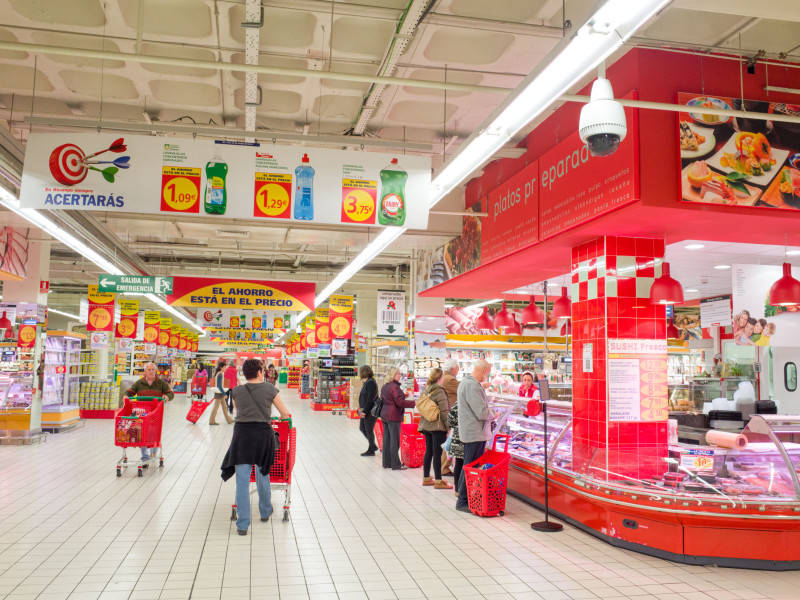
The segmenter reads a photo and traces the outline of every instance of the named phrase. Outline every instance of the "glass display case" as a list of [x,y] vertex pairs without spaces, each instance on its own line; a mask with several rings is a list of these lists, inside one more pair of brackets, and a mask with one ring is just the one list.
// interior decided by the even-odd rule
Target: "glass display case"
[[[735,392],[739,389],[739,385],[744,382],[750,382],[754,389],[756,389],[757,383],[756,379],[749,377],[693,377],[689,384],[688,402],[689,410],[699,412],[703,412],[703,404],[707,402],[710,403],[715,399],[724,398],[729,402],[733,402]],[[734,410],[732,405],[729,410]]]

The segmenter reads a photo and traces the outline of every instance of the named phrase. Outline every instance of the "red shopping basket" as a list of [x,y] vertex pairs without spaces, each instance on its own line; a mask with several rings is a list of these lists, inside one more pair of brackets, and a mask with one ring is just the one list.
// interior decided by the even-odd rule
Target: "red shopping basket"
[[161,439],[163,416],[163,402],[157,399],[151,400],[132,400],[126,397],[122,408],[115,412],[115,445],[123,448],[132,447],[147,447],[152,448],[161,446]]
[[207,386],[208,378],[203,376],[199,377],[195,376],[191,382],[191,388],[190,393],[193,395],[205,396],[207,390]]
[[401,426],[400,447],[401,462],[409,468],[416,468],[421,466],[423,462],[425,450],[425,439],[423,435],[418,432],[416,424],[404,424]]
[[[479,459],[463,467],[466,484],[469,508],[475,515],[485,517],[500,515],[504,515],[509,467],[509,458],[508,449],[509,435],[499,434],[495,438],[491,450],[487,450]],[[505,438],[505,450],[501,452],[496,450],[497,438]],[[486,468],[481,468],[485,465],[492,465]]]
[[379,450],[382,451],[383,445],[383,423],[381,419],[377,419],[375,423],[374,430],[375,439]]
[[291,484],[291,477],[296,457],[296,429],[293,428],[291,418],[287,420],[272,420],[272,428],[278,433],[279,442],[275,452],[274,462],[270,470],[270,481],[273,483],[282,483]]

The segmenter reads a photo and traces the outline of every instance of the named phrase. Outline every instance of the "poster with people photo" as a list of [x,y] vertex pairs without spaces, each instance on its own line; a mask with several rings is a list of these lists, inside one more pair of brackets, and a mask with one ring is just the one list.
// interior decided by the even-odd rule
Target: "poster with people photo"
[[[800,305],[786,306],[773,306],[769,304],[769,291],[773,283],[783,275],[781,265],[733,265],[732,271],[733,295],[733,330],[734,340],[737,345],[764,346],[781,346],[785,347],[800,346]],[[793,277],[800,277],[800,269],[793,268]]]

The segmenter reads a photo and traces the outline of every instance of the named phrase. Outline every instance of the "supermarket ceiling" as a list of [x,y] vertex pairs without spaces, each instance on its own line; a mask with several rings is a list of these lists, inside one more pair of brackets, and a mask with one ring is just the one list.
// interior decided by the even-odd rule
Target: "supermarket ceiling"
[[[429,0],[419,21],[407,35],[394,35],[403,19],[408,0],[262,0],[263,22],[258,35],[258,65],[293,69],[292,73],[258,75],[259,101],[255,111],[255,127],[288,143],[382,150],[373,144],[382,142],[404,152],[430,155],[435,171],[486,118],[505,96],[495,88],[513,89],[563,37],[565,21],[579,27],[600,3],[589,0]],[[47,47],[68,47],[236,64],[245,63],[246,0],[0,0],[0,41],[36,44],[30,51],[0,49],[0,120],[23,147],[30,131],[78,131],[63,126],[63,119],[77,120],[89,131],[100,121],[125,121],[138,124],[146,134],[155,126],[185,126],[185,132],[165,135],[202,135],[203,126],[246,128],[245,73],[202,66],[145,63],[123,56],[105,60],[47,53]],[[219,274],[246,273],[253,277],[301,277],[324,284],[379,232],[362,228],[240,223],[223,219],[211,226],[186,217],[172,219],[150,214],[134,219],[96,212],[83,226],[138,258],[153,273]],[[676,0],[642,28],[623,50],[636,46],[733,50],[750,56],[759,50],[800,63],[800,3],[777,0]],[[367,293],[396,280],[399,265],[402,282],[408,284],[410,251],[439,246],[460,231],[460,216],[432,214],[428,231],[407,233],[357,276],[347,290]],[[58,244],[54,249],[51,282],[58,294],[73,292],[96,278],[96,268]],[[463,210],[462,187],[435,207],[440,210]],[[381,87],[368,81],[379,74],[406,80]],[[516,156],[513,145],[534,127],[533,123],[505,148],[506,156]],[[435,87],[420,87],[419,82],[434,82]],[[405,46],[401,55],[395,52],[398,43]],[[34,126],[24,118],[37,117]]]

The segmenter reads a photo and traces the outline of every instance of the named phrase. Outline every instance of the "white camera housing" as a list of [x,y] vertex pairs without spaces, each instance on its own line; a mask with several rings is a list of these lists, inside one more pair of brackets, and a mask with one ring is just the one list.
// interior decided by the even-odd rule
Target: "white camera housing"
[[593,84],[591,94],[591,101],[582,108],[579,121],[579,137],[588,146],[590,153],[594,156],[607,156],[614,153],[626,136],[627,130],[624,108],[618,101],[614,100],[613,90],[609,80],[604,78],[598,78]]

